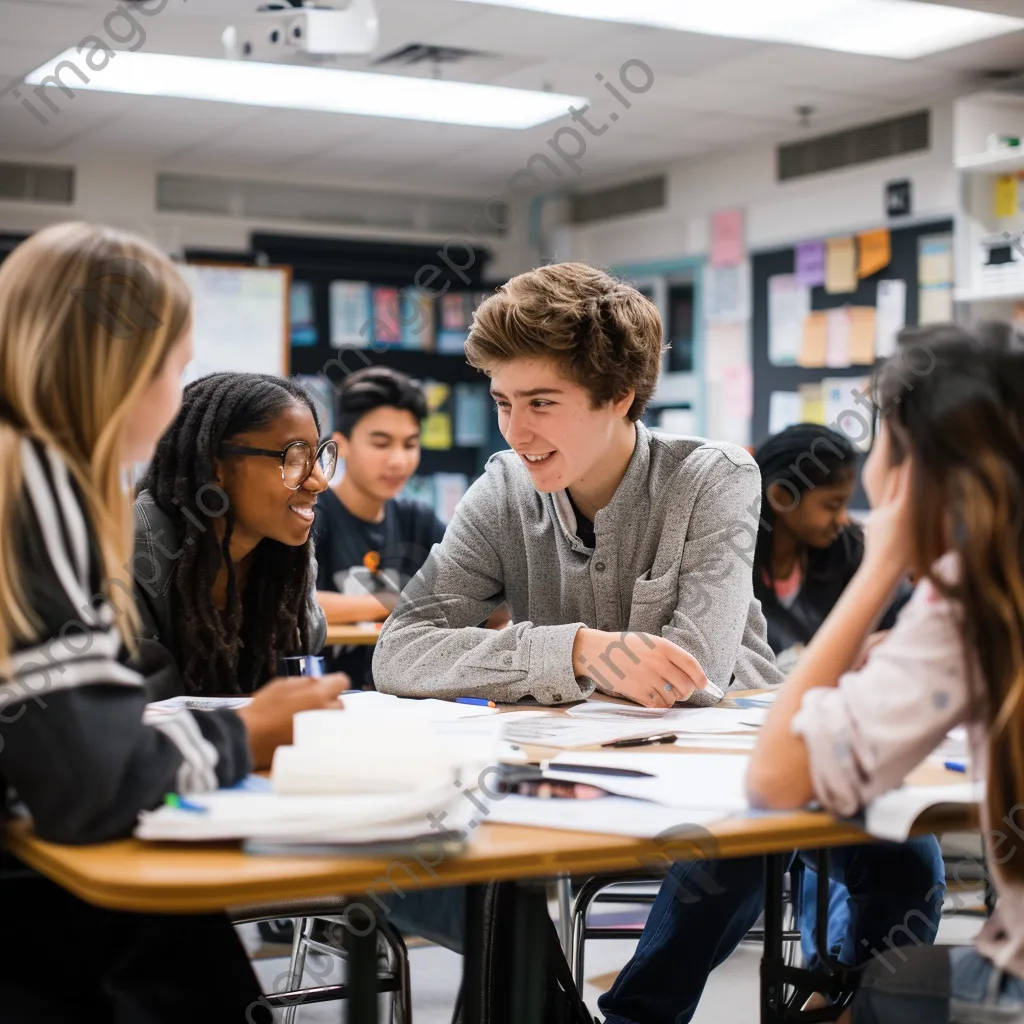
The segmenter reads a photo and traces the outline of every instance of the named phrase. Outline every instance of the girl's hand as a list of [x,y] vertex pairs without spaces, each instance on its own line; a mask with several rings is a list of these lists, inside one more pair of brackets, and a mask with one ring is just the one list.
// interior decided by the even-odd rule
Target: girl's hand
[[865,549],[864,566],[875,572],[884,572],[890,574],[894,580],[901,578],[912,566],[914,547],[911,512],[911,497],[912,462],[909,458],[889,474],[882,501],[870,514],[865,525]]
[[341,672],[321,677],[283,677],[272,680],[256,691],[250,703],[236,711],[247,729],[254,770],[269,768],[277,746],[291,744],[293,716],[300,711],[326,709],[341,709],[343,705],[338,696],[350,687],[349,677]]

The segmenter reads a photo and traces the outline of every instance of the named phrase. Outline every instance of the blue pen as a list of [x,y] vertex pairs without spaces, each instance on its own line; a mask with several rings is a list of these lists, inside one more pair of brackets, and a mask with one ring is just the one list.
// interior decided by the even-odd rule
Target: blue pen
[[455,703],[488,707],[494,708],[498,706],[493,701],[484,698],[464,697],[455,698]]
[[967,769],[966,763],[962,761],[945,761],[944,766],[947,770],[960,773],[966,773]]

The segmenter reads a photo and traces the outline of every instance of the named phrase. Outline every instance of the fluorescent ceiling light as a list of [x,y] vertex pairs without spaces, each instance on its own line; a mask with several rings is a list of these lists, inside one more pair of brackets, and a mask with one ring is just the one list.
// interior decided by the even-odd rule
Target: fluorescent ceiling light
[[641,25],[718,36],[790,44],[882,57],[911,59],[1024,29],[1024,18],[907,0],[627,0],[462,0],[471,3],[494,5],[587,19]]
[[[566,114],[569,107],[588,103],[584,97],[469,83],[323,68],[125,51],[118,51],[101,70],[93,70],[80,52],[70,48],[26,76],[27,84],[51,86],[45,94],[56,103],[80,90],[86,90],[243,104],[254,106],[405,119],[472,126],[512,129],[530,128]],[[57,74],[64,91],[59,90],[53,75]]]

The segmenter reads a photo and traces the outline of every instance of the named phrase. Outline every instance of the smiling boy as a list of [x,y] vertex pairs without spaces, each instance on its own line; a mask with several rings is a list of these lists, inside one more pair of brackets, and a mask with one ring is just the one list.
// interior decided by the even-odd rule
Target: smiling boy
[[[759,507],[760,479],[754,459],[735,445],[651,434],[639,420],[657,384],[662,352],[660,319],[656,307],[635,289],[581,263],[544,266],[512,279],[478,309],[466,347],[467,360],[489,375],[502,433],[512,450],[496,454],[462,500],[443,540],[405,590],[383,630],[372,661],[377,689],[406,696],[481,696],[509,703],[530,696],[547,705],[579,700],[597,688],[653,707],[682,700],[713,704],[729,686],[762,687],[782,680],[766,641],[765,621],[753,596],[750,565],[732,544]],[[502,601],[507,601],[514,622],[501,632],[477,628]]]

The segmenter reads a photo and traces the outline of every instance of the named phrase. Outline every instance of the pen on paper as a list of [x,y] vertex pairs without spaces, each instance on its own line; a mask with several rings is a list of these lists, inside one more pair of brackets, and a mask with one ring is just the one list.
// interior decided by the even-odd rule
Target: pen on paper
[[673,733],[667,734],[660,734],[652,736],[618,740],[603,744],[604,747],[621,748],[676,743],[677,735]]

